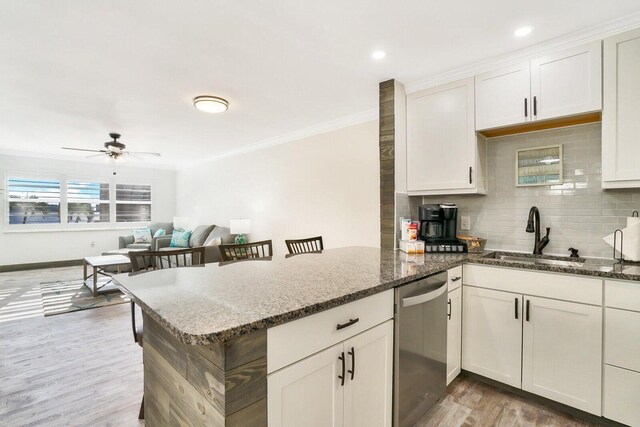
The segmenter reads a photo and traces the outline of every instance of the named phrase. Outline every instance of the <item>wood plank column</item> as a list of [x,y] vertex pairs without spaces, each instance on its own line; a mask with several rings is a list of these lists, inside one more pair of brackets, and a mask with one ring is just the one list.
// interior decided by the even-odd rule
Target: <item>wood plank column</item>
[[388,80],[379,84],[379,148],[380,170],[380,247],[384,249],[394,249],[395,196],[395,121],[394,106],[395,84],[394,80]]

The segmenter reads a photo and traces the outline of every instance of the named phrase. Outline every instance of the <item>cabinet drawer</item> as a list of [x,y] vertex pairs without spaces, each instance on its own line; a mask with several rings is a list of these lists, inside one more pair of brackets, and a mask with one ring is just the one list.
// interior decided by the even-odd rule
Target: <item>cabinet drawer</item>
[[556,273],[551,273],[523,270],[513,268],[495,267],[468,264],[463,267],[463,283],[466,285],[493,289],[522,294],[563,300],[594,305],[602,305],[602,279]]
[[448,290],[449,292],[458,288],[462,286],[462,266],[458,266],[448,270]]
[[640,283],[634,282],[619,281],[605,280],[605,305],[609,307],[635,311],[640,312]]
[[640,425],[640,392],[640,373],[605,365],[604,380],[604,416],[609,419],[632,426],[636,426]]
[[606,342],[605,353],[605,363],[640,372],[640,313],[610,308],[607,307],[605,321],[605,338]]
[[[387,291],[340,306],[300,319],[271,328],[267,330],[267,369],[269,373],[288,365],[373,327],[393,317],[394,294],[392,289]],[[346,323],[353,319],[359,319],[355,324],[338,330],[337,325]]]

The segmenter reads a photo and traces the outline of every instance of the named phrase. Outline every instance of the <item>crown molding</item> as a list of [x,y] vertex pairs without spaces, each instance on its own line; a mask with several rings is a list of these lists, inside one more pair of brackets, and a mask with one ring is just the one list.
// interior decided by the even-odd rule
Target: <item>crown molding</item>
[[201,164],[225,158],[260,150],[306,138],[336,130],[360,124],[378,119],[378,108],[368,110],[347,116],[290,132],[254,143],[243,146],[237,149],[196,161],[179,168],[178,170],[188,169],[195,165]]
[[407,94],[457,80],[474,76],[481,73],[508,66],[556,51],[565,49],[608,37],[612,35],[640,27],[640,12],[635,12],[626,16],[599,24],[586,29],[580,30],[545,41],[523,49],[518,50],[506,55],[500,55],[489,58],[439,74],[404,84]]

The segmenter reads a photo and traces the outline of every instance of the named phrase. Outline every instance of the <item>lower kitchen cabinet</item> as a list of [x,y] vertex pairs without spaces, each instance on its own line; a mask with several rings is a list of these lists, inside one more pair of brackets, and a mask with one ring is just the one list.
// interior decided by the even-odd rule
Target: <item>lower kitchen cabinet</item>
[[630,426],[640,426],[640,373],[625,369],[609,365],[605,365],[604,372],[604,396],[603,409],[605,417]]
[[458,288],[448,292],[448,313],[447,336],[447,386],[461,373],[462,330],[462,290],[459,286]]
[[312,427],[338,426],[351,427],[390,427],[392,418],[393,332],[393,321],[389,320],[342,342],[273,373],[268,376],[268,426],[285,427],[307,426]]
[[462,351],[462,368],[467,370],[518,388],[521,387],[522,314],[522,298],[520,294],[470,287],[463,287],[463,328]]
[[523,348],[522,363],[522,389],[593,414],[601,415],[602,325],[602,307],[543,298],[525,296],[524,303]]

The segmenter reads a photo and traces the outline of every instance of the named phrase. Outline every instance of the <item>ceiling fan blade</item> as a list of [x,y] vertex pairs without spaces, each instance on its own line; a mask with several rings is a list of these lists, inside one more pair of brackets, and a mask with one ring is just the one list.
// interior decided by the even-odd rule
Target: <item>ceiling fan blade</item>
[[104,150],[87,149],[77,148],[65,147],[61,147],[62,149],[69,150],[77,151],[94,152],[105,153],[108,151]]
[[126,152],[130,154],[143,155],[148,155],[152,156],[161,157],[161,154],[156,152],[146,152],[132,151],[128,151]]
[[100,157],[104,157],[104,153],[98,153],[100,154],[88,155],[90,156],[85,156],[85,158],[91,158]]

